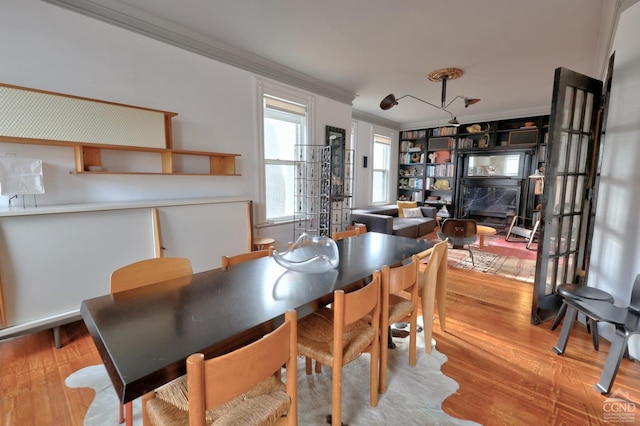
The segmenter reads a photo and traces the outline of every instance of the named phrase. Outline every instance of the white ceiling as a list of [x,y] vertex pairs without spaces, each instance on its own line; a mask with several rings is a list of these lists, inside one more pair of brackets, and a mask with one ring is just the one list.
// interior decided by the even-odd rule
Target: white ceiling
[[481,98],[481,102],[466,109],[460,99],[448,107],[462,123],[494,119],[549,113],[553,81],[554,69],[561,66],[601,79],[605,70],[614,22],[620,0],[395,0],[273,0],[267,1],[243,0],[45,0],[75,9],[82,3],[91,3],[135,17],[137,22],[126,26],[152,23],[153,27],[169,29],[174,33],[185,34],[252,61],[255,65],[312,81],[353,98],[354,115],[376,115],[382,122],[404,128],[444,124],[450,117],[444,112],[408,97],[391,110],[381,111],[378,103],[390,92],[399,97],[408,93],[439,106],[442,84],[429,81],[426,74],[438,68],[459,67],[465,72],[461,78],[449,81],[447,87],[447,103],[457,95]]

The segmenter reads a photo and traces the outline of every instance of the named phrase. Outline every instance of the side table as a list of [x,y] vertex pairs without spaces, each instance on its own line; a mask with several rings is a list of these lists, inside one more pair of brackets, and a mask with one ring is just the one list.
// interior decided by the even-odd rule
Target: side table
[[495,228],[490,227],[481,225],[477,225],[477,232],[479,244],[479,248],[483,248],[484,246],[484,238],[485,236],[496,235],[497,231]]

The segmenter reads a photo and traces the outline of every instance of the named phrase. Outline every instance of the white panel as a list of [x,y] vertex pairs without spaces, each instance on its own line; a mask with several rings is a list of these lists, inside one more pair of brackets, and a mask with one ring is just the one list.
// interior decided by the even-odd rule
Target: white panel
[[187,206],[162,207],[158,209],[162,246],[164,247],[163,256],[168,257],[175,256],[190,258],[195,273],[220,267],[220,257],[224,255],[233,255],[250,251],[248,229],[247,202],[237,202],[234,203],[206,204]]
[[109,278],[112,271],[128,263],[153,256],[153,238],[149,208],[124,210],[8,217],[0,217],[0,266],[9,326],[27,322],[79,308],[82,300],[109,293]]
[[115,145],[160,148],[166,148],[164,113],[101,102],[27,90],[12,87],[0,86],[0,136]]

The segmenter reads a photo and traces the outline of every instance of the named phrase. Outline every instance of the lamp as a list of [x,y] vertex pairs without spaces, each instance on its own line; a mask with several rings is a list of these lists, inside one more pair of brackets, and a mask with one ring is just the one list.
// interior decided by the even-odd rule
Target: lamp
[[544,179],[544,175],[539,169],[535,169],[537,170],[532,174],[528,176],[528,178],[533,179]]
[[457,99],[463,99],[465,107],[478,103],[481,99],[477,98],[470,98],[461,96],[457,96],[448,103],[446,103],[446,84],[448,80],[456,79],[463,75],[463,70],[456,68],[442,68],[429,73],[428,77],[430,81],[438,82],[442,82],[441,104],[439,106],[409,94],[396,98],[393,93],[388,95],[381,101],[380,106],[381,110],[387,110],[398,104],[398,100],[408,97],[412,98],[449,113],[451,119],[448,124],[458,127],[460,124],[457,119],[447,108]]
[[543,193],[544,189],[544,174],[542,170],[538,169],[536,169],[536,171],[532,174],[528,176],[529,179],[533,179],[535,180],[534,191],[534,195],[540,195]]

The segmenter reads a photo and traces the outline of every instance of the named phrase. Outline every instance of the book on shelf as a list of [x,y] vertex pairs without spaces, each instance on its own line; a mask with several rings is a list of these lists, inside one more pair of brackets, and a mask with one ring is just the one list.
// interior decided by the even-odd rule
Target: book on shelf
[[411,197],[411,201],[419,202],[422,203],[424,199],[423,192],[421,191],[416,191],[418,192],[414,192]]
[[426,176],[443,177],[454,177],[454,164],[450,163],[445,163],[443,164],[439,164],[427,165],[426,170]]
[[455,127],[439,127],[441,128],[437,128],[433,129],[433,136],[449,136],[456,135],[457,133],[457,128]]
[[426,130],[414,130],[410,131],[403,131],[400,136],[404,139],[417,139],[426,137]]
[[459,143],[459,149],[468,149],[473,148],[473,146],[474,140],[470,138],[462,138],[464,139],[459,139],[458,145]]

